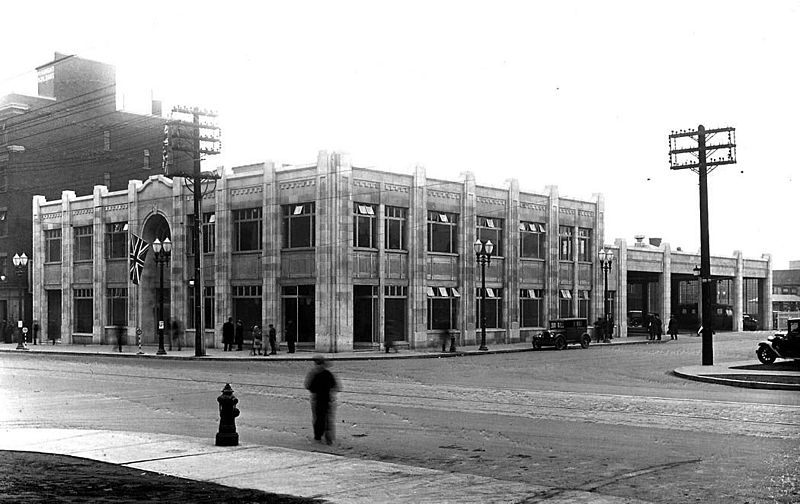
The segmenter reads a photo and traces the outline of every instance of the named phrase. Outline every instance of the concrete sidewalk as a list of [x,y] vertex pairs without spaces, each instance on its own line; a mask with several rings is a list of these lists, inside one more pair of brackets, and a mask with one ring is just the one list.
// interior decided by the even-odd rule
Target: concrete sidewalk
[[777,362],[769,365],[761,364],[756,361],[741,361],[737,362],[730,362],[709,366],[696,365],[677,368],[673,372],[676,376],[692,380],[734,386],[750,388],[782,390],[800,390],[800,365],[791,361]]
[[39,429],[6,429],[0,432],[0,450],[30,451],[75,456],[190,479],[290,495],[321,498],[334,503],[504,503],[515,502],[536,503],[639,504],[647,501],[604,495],[593,492],[546,487],[467,474],[446,472],[398,464],[349,458],[326,453],[247,444],[234,447],[216,447],[213,440],[171,435],[95,430]]

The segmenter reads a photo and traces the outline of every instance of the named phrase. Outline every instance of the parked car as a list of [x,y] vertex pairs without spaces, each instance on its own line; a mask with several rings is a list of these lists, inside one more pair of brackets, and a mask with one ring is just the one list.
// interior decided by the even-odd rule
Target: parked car
[[643,314],[641,310],[628,310],[628,327],[642,327],[644,322]]
[[753,331],[758,330],[758,320],[754,317],[746,313],[743,317],[743,330],[748,331]]
[[566,348],[568,344],[575,343],[580,344],[582,348],[588,348],[591,341],[591,337],[588,333],[588,320],[585,318],[563,318],[549,321],[548,329],[534,336],[532,340],[532,345],[534,349],[539,349],[545,346],[554,346],[558,351]]
[[791,359],[800,359],[800,318],[790,318],[787,322],[787,330],[786,334],[777,333],[770,337],[765,341],[759,342],[756,352],[759,361],[765,364],[769,364],[773,362],[778,358]]

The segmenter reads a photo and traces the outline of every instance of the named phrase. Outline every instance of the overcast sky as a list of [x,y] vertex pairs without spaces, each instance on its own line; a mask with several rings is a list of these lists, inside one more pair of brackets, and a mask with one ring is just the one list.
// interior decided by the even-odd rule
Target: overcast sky
[[319,149],[349,152],[354,165],[408,173],[419,163],[431,178],[459,179],[466,170],[475,173],[477,184],[504,187],[508,178],[518,178],[522,192],[543,192],[546,185],[558,185],[561,195],[586,199],[602,192],[606,202],[606,242],[641,234],[662,239],[687,251],[699,251],[699,220],[697,174],[669,169],[668,136],[671,130],[735,126],[738,164],[720,167],[709,176],[710,238],[712,255],[730,256],[736,249],[753,258],[772,253],[775,269],[787,268],[789,259],[800,259],[800,208],[798,159],[791,155],[800,139],[799,1],[741,2],[729,1],[395,2],[235,2],[128,2],[66,2],[44,1],[3,6],[5,48],[0,54],[0,95],[12,91],[35,94],[35,67],[50,61],[56,51],[114,64],[127,109],[145,106],[152,93],[166,104],[196,105],[219,110],[224,154],[211,159],[208,168],[273,160],[294,164],[314,163]]

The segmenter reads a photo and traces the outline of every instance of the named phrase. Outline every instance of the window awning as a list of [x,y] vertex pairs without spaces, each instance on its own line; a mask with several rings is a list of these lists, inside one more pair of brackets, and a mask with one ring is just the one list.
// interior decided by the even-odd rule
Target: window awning
[[452,296],[457,298],[460,297],[461,297],[459,292],[457,288],[451,288]]
[[570,290],[566,289],[560,289],[560,297],[563,299],[572,299],[572,294]]
[[296,205],[293,211],[293,215],[300,215],[303,211],[303,205]]
[[487,217],[486,222],[486,226],[490,228],[495,228],[494,221],[493,223],[493,219],[488,219]]
[[449,222],[448,219],[447,215],[443,213],[439,213],[439,220],[446,223]]
[[438,287],[438,291],[440,296],[443,297],[449,297],[447,292],[447,288],[443,287]]
[[427,287],[427,296],[430,297],[435,297],[436,295],[433,287]]

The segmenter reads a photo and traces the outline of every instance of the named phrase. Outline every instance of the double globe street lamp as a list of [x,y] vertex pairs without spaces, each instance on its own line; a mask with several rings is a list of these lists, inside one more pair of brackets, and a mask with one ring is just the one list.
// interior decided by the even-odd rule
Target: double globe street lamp
[[602,331],[603,333],[603,342],[609,342],[609,333],[612,326],[609,315],[609,302],[608,297],[609,293],[608,286],[608,272],[610,271],[614,257],[613,251],[609,249],[604,248],[599,251],[600,266],[604,274],[604,314]]
[[22,280],[26,279],[27,272],[28,258],[24,252],[21,254],[15,254],[12,259],[19,285],[19,319],[18,326],[19,332],[17,350],[27,350],[25,343],[25,335],[23,318],[24,312],[24,292],[25,282]]
[[166,353],[164,346],[164,332],[165,328],[164,311],[164,265],[168,263],[170,259],[172,244],[168,237],[161,241],[156,237],[153,243],[154,258],[160,269],[160,278],[158,296],[159,309],[158,310],[158,331],[159,347],[156,355],[165,355]]
[[486,322],[485,307],[486,301],[485,270],[487,264],[490,264],[492,253],[494,249],[494,244],[488,239],[484,244],[480,239],[476,239],[473,246],[476,256],[476,260],[481,266],[481,308],[480,312],[481,334],[481,343],[479,349],[481,351],[487,351],[486,342]]

